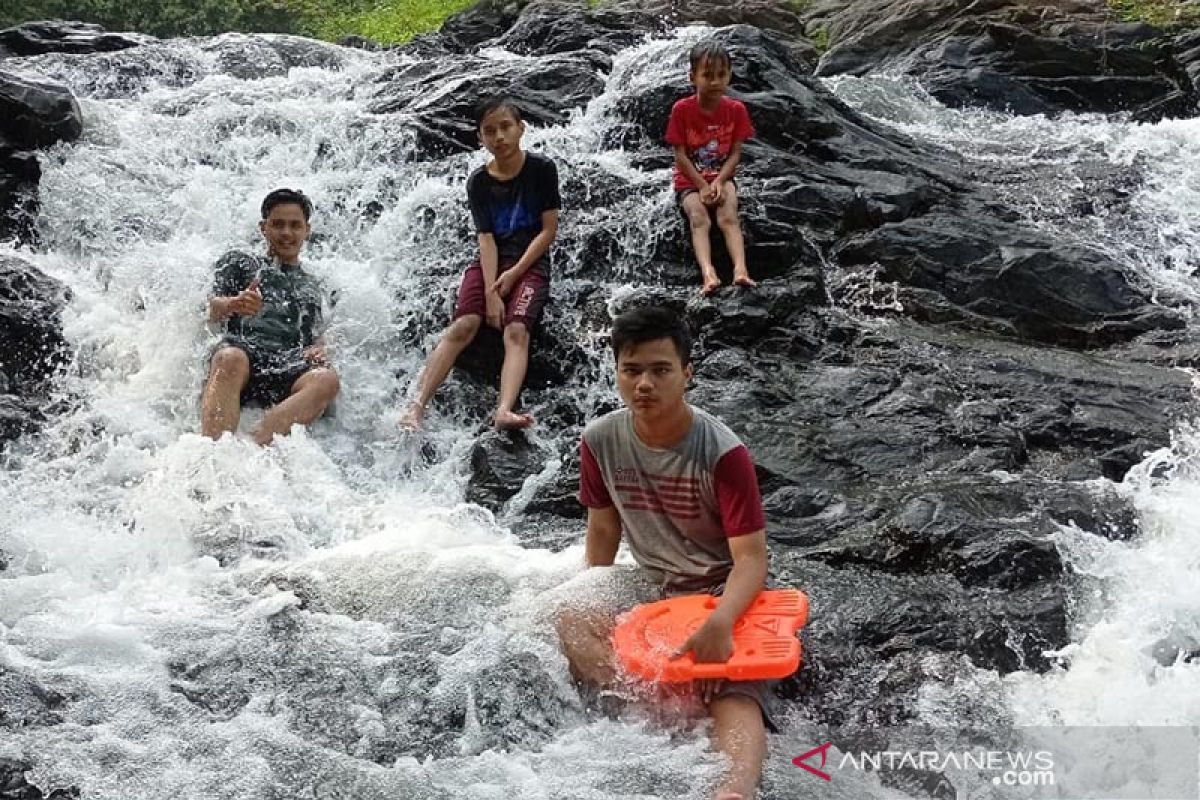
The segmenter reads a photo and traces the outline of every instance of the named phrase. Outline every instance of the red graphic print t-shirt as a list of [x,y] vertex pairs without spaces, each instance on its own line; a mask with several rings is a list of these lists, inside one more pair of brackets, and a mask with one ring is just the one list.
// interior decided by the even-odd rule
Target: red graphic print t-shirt
[[[723,96],[714,112],[708,113],[702,109],[696,96],[692,95],[676,102],[672,109],[666,132],[666,142],[673,146],[684,146],[691,161],[707,182],[717,176],[728,157],[735,142],[742,142],[755,134],[746,107],[742,102]],[[676,191],[694,188],[692,181],[675,166],[673,173],[673,184]]]
[[705,591],[725,581],[734,564],[727,539],[763,530],[765,521],[755,470],[748,450],[725,424],[703,410],[693,407],[693,425],[685,439],[670,449],[647,447],[636,435],[630,413],[625,408],[596,419],[585,429],[581,446],[580,501],[589,508],[616,507],[622,522],[623,534],[637,563],[649,571],[668,593]]

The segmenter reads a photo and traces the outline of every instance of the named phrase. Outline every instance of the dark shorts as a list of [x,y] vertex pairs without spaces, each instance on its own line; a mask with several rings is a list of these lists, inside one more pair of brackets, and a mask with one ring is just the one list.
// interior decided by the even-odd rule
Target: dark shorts
[[[505,300],[504,326],[514,322],[521,322],[531,333],[540,320],[544,308],[549,298],[549,282],[546,261],[541,260],[528,269]],[[458,291],[454,319],[469,315],[486,316],[486,287],[482,268],[479,262],[475,260],[464,273]],[[505,261],[500,264],[498,274],[502,274],[516,262]]]
[[216,347],[234,347],[246,353],[250,364],[249,378],[241,393],[241,404],[246,405],[257,405],[267,408],[278,404],[290,395],[296,380],[317,366],[303,358],[301,349],[281,352],[267,352],[244,341],[235,339],[225,339]]
[[[683,205],[683,201],[688,195],[698,193],[698,189],[690,187],[675,191],[675,204],[678,211],[685,221],[687,221],[687,214]],[[715,207],[709,207],[710,216],[716,212]],[[735,180],[731,179],[726,183],[731,183],[737,185]]]

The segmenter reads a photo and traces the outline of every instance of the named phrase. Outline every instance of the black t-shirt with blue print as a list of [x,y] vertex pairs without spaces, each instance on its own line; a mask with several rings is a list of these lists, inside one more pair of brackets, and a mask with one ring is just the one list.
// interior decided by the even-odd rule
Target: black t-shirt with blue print
[[476,230],[480,233],[491,233],[495,237],[501,261],[515,261],[521,257],[531,242],[542,230],[541,216],[543,212],[561,208],[561,201],[557,168],[552,160],[536,153],[526,152],[524,165],[518,174],[510,180],[501,181],[490,175],[485,166],[474,170],[467,182],[468,201]]

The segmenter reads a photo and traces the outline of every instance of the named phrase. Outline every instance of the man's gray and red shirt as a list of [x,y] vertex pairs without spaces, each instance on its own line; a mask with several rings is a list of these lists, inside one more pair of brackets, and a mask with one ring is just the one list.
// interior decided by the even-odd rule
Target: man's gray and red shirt
[[757,479],[749,451],[724,423],[701,409],[692,407],[693,423],[688,435],[673,448],[659,449],[646,446],[635,434],[632,417],[627,408],[615,411],[590,423],[584,431],[581,447],[580,501],[589,508],[617,507],[624,534],[636,563],[650,571],[668,593],[705,591],[724,582],[734,565],[727,539],[764,530],[765,522]]

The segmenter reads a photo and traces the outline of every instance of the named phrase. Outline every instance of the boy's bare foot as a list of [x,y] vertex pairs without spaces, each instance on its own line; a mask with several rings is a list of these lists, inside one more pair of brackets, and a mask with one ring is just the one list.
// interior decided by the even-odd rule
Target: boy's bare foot
[[534,424],[534,420],[532,416],[528,414],[518,414],[511,411],[503,410],[498,410],[495,414],[494,419],[496,427],[501,430],[511,430],[528,428]]
[[705,277],[700,292],[702,296],[710,296],[721,284],[720,279],[714,274]]
[[720,792],[713,800],[744,800],[744,796],[740,793],[728,792]]
[[757,286],[757,282],[752,279],[747,273],[743,273],[734,275],[733,282],[734,285],[753,288]]
[[401,430],[411,433],[421,430],[425,408],[418,403],[413,403],[401,418],[398,423]]

